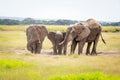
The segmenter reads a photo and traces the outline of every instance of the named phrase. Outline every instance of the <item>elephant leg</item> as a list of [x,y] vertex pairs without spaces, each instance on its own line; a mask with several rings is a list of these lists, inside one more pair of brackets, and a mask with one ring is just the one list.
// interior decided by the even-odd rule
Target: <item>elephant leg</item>
[[53,50],[54,54],[58,54],[57,53],[56,45],[53,45]]
[[38,42],[36,45],[36,53],[39,53],[40,55],[42,44]]
[[33,53],[33,49],[32,44],[27,43],[27,49],[32,53]]
[[78,49],[78,54],[80,55],[83,51],[83,49],[86,39],[83,39],[83,40],[79,42]]
[[94,42],[92,52],[91,53],[92,55],[95,54],[97,55],[96,49],[99,38],[99,36],[97,36]]
[[62,52],[62,46],[60,46],[62,45],[58,46],[58,54],[60,54],[61,56]]
[[29,50],[32,54],[33,52],[33,48],[32,43],[29,47]]
[[36,53],[36,43],[35,42],[31,44],[32,49],[32,53]]
[[77,45],[77,41],[73,40],[72,42],[71,49],[71,54],[74,53]]
[[90,54],[90,49],[92,42],[88,42],[86,51],[86,55]]
[[64,55],[66,55],[67,47],[67,45],[64,45],[63,52]]

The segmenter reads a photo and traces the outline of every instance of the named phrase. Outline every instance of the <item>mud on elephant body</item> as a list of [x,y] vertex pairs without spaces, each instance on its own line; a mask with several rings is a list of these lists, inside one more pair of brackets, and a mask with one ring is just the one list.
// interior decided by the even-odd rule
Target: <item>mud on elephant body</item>
[[48,32],[45,26],[41,25],[34,25],[29,27],[28,27],[26,31],[27,41],[27,49],[33,53],[40,53],[41,52],[42,44],[45,38],[46,35],[47,37]]
[[75,24],[67,29],[66,34],[64,41],[60,43],[60,45],[63,44],[65,45],[65,49],[64,53],[66,54],[67,47],[66,47],[68,42],[71,41],[72,41],[71,49],[71,53],[74,53],[77,43],[78,43],[78,54],[82,53],[85,42],[86,42],[88,43],[86,51],[86,55],[90,54],[90,48],[93,41],[93,47],[91,53],[91,54],[95,54],[97,53],[96,50],[97,45],[99,38],[100,34],[101,36],[101,37],[104,43],[105,43],[104,39],[102,37],[101,30],[102,30],[101,26],[96,20],[92,19],[88,19],[87,21],[80,23]]
[[48,35],[48,39],[52,42],[53,48],[53,53],[56,54],[62,54],[63,48],[64,45],[59,45],[59,43],[63,41],[66,34],[66,32],[63,32],[57,31],[55,32],[49,32]]

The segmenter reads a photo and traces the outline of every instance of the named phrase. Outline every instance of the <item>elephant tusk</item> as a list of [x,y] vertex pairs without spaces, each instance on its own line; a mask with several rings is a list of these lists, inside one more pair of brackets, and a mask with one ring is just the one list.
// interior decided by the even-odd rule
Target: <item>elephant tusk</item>
[[63,40],[61,43],[58,44],[61,45],[65,42]]

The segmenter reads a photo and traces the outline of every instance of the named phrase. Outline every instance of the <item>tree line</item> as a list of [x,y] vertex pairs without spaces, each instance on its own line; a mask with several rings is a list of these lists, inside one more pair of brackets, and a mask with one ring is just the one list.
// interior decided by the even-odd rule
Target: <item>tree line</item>
[[[5,19],[0,19],[0,25],[24,25],[37,24],[51,25],[68,25],[73,24],[79,22],[80,22],[82,21],[72,20],[59,19],[57,20],[37,20],[30,18],[26,18],[22,20]],[[104,26],[120,26],[120,22],[99,22]]]

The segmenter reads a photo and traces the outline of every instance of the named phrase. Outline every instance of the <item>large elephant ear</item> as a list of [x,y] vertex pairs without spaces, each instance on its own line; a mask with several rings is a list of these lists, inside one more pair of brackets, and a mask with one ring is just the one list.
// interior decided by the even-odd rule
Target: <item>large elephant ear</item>
[[63,36],[64,39],[66,35],[66,32],[62,32]]
[[55,34],[57,33],[53,32],[49,32],[47,36],[49,40],[53,43],[55,43]]
[[[87,37],[89,37],[87,36],[91,33],[90,32],[89,28],[83,25],[79,26],[81,25],[77,26],[81,28],[78,29],[76,41],[79,41]],[[80,30],[80,31],[79,32],[79,30]]]

